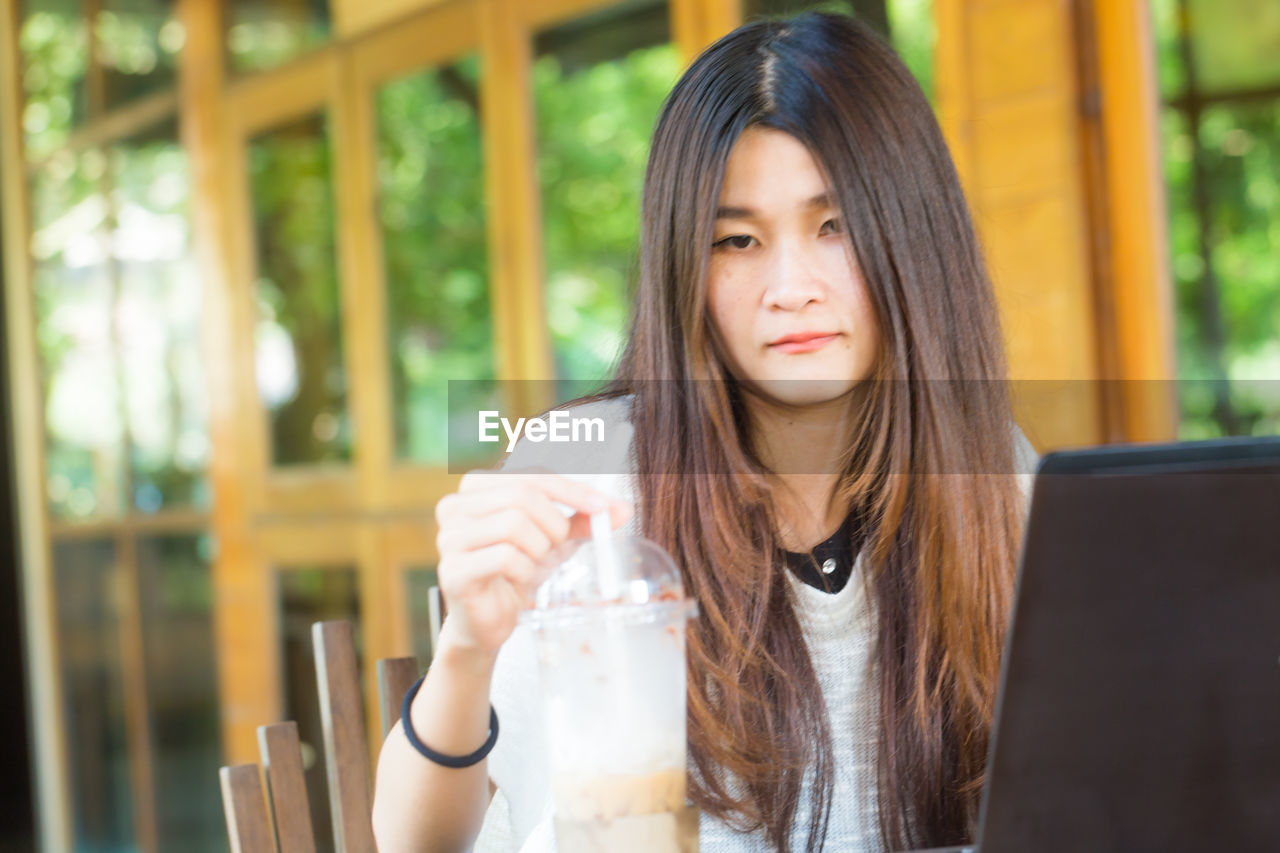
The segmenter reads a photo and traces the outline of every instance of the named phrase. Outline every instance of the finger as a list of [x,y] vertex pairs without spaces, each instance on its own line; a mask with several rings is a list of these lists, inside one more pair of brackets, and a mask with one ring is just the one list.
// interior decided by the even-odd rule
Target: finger
[[[522,506],[507,508],[493,514],[471,519],[469,523],[458,524],[442,528],[437,540],[438,549],[442,555],[457,552],[473,551],[505,541],[516,545],[533,561],[541,560],[556,544]],[[568,528],[567,520],[561,517],[561,522]]]
[[[625,525],[634,515],[633,505],[624,501],[614,499],[610,501],[610,520],[612,529],[618,529]],[[583,513],[577,513],[570,518],[568,538],[590,538],[592,534],[590,523],[590,515]]]
[[585,483],[538,468],[529,468],[501,472],[479,469],[467,473],[459,484],[459,492],[481,491],[505,487],[512,483],[523,483],[538,489],[552,500],[562,503],[577,511],[590,513],[604,509],[608,506],[608,496]]
[[516,546],[506,542],[502,542],[473,551],[460,552],[441,561],[439,569],[442,589],[450,597],[460,601],[477,590],[479,586],[485,582],[502,577],[515,586],[521,594],[526,594],[535,574],[535,563]]
[[612,527],[616,529],[621,527],[631,520],[634,514],[634,505],[629,502],[615,499],[611,499],[610,503],[611,523]]
[[476,518],[490,516],[517,508],[524,510],[553,543],[559,543],[569,536],[569,520],[541,490],[528,483],[514,483],[507,487],[468,492],[457,492],[443,497],[436,507],[436,520],[442,532],[457,524],[466,524]]

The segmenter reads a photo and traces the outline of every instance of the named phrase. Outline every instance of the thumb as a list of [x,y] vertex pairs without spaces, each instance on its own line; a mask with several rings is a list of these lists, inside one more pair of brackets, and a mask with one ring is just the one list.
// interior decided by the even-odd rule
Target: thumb
[[[617,530],[626,524],[634,514],[634,506],[628,502],[610,498],[609,503],[610,525],[612,529]],[[591,515],[583,512],[577,512],[570,519],[569,538],[591,538],[592,534],[590,522]]]

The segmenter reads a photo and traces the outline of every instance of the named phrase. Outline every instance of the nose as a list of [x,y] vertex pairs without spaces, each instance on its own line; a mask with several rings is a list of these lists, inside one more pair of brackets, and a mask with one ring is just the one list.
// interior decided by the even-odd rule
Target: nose
[[787,311],[798,311],[810,303],[823,301],[825,293],[825,285],[818,260],[801,248],[783,245],[779,247],[769,273],[769,282],[764,295],[765,308]]

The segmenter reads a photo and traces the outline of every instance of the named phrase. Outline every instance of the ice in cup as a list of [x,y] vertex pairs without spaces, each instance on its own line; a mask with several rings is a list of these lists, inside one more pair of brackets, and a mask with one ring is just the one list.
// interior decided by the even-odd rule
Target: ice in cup
[[686,808],[686,678],[685,633],[688,620],[696,614],[696,603],[685,598],[679,572],[669,555],[653,542],[639,537],[611,533],[603,544],[612,567],[612,581],[601,581],[602,540],[572,539],[548,557],[557,567],[537,592],[535,608],[520,616],[536,633],[547,735],[559,850],[601,849],[696,850],[696,813]]

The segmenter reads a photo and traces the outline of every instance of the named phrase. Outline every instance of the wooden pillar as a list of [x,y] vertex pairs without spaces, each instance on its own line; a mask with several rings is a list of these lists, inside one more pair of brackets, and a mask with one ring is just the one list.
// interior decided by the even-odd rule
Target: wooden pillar
[[478,4],[482,58],[482,129],[485,160],[488,235],[490,247],[493,311],[498,377],[518,381],[512,387],[516,409],[542,410],[552,404],[544,384],[526,385],[519,380],[546,380],[554,377],[546,320],[541,202],[536,169],[536,128],[532,98],[532,34],[515,0],[481,0]]
[[672,25],[672,40],[676,44],[687,68],[701,51],[732,30],[742,22],[741,0],[670,0],[670,10]]
[[[335,170],[335,224],[339,262],[346,370],[353,381],[349,383],[351,413],[355,426],[354,459],[362,512],[377,515],[386,510],[386,475],[396,461],[389,359],[386,283],[377,193],[377,120],[375,104],[376,83],[358,71],[357,49],[345,48],[335,68],[335,101],[332,107],[335,161],[345,165]],[[400,606],[385,557],[385,534],[379,525],[365,522],[358,531],[358,584],[364,617],[360,626],[364,647],[364,693],[369,709],[377,690],[377,674],[370,662],[394,654],[390,619],[372,618],[372,614]],[[380,743],[377,716],[371,712],[366,719],[366,743],[375,749]],[[343,211],[360,211],[359,215],[343,215]]]
[[208,474],[215,499],[211,511],[211,529],[217,546],[212,565],[213,613],[224,763],[241,764],[257,761],[256,725],[273,719],[272,684],[264,683],[272,671],[269,667],[258,679],[245,677],[246,664],[274,660],[274,646],[266,619],[244,619],[246,609],[261,599],[262,571],[250,541],[246,503],[251,480],[246,464],[244,415],[238,403],[238,363],[252,342],[238,338],[234,319],[236,296],[232,243],[235,224],[226,201],[228,185],[245,179],[227,157],[221,12],[217,3],[183,0],[178,11],[187,36],[179,71],[181,139],[189,157],[192,185],[193,249],[202,277],[203,308],[202,351],[209,402],[209,433],[212,453]]
[[1165,195],[1159,139],[1159,101],[1149,4],[1143,0],[1091,0],[1095,24],[1098,69],[1101,80],[1102,139],[1106,168],[1106,200],[1110,213],[1110,258],[1117,361],[1112,377],[1122,379],[1123,426],[1127,439],[1139,441],[1171,440],[1176,436],[1178,417],[1176,370],[1172,281],[1168,266]]
[[24,102],[18,44],[20,16],[17,0],[4,0],[0,5],[0,209],[3,232],[5,321],[14,447],[12,457],[17,497],[18,558],[22,569],[22,602],[32,719],[33,761],[38,833],[42,851],[60,851],[72,848],[69,781],[60,672],[59,638],[52,586],[52,567],[46,509],[43,396],[40,383],[32,273],[28,248],[31,235],[21,117]]
[[[1019,419],[1038,449],[1096,443],[1112,438],[1154,438],[1166,434],[1176,422],[1166,401],[1153,403],[1144,397],[1158,386],[1128,383],[1118,398],[1096,380],[1172,376],[1171,339],[1163,238],[1164,219],[1152,107],[1150,47],[1140,0],[1094,4],[1100,10],[1096,29],[1082,29],[1074,5],[1053,0],[937,1],[938,46],[936,59],[940,118],[972,207],[999,298]],[[1087,181],[1088,135],[1081,95],[1081,39],[1096,39],[1102,105],[1100,181]]]

